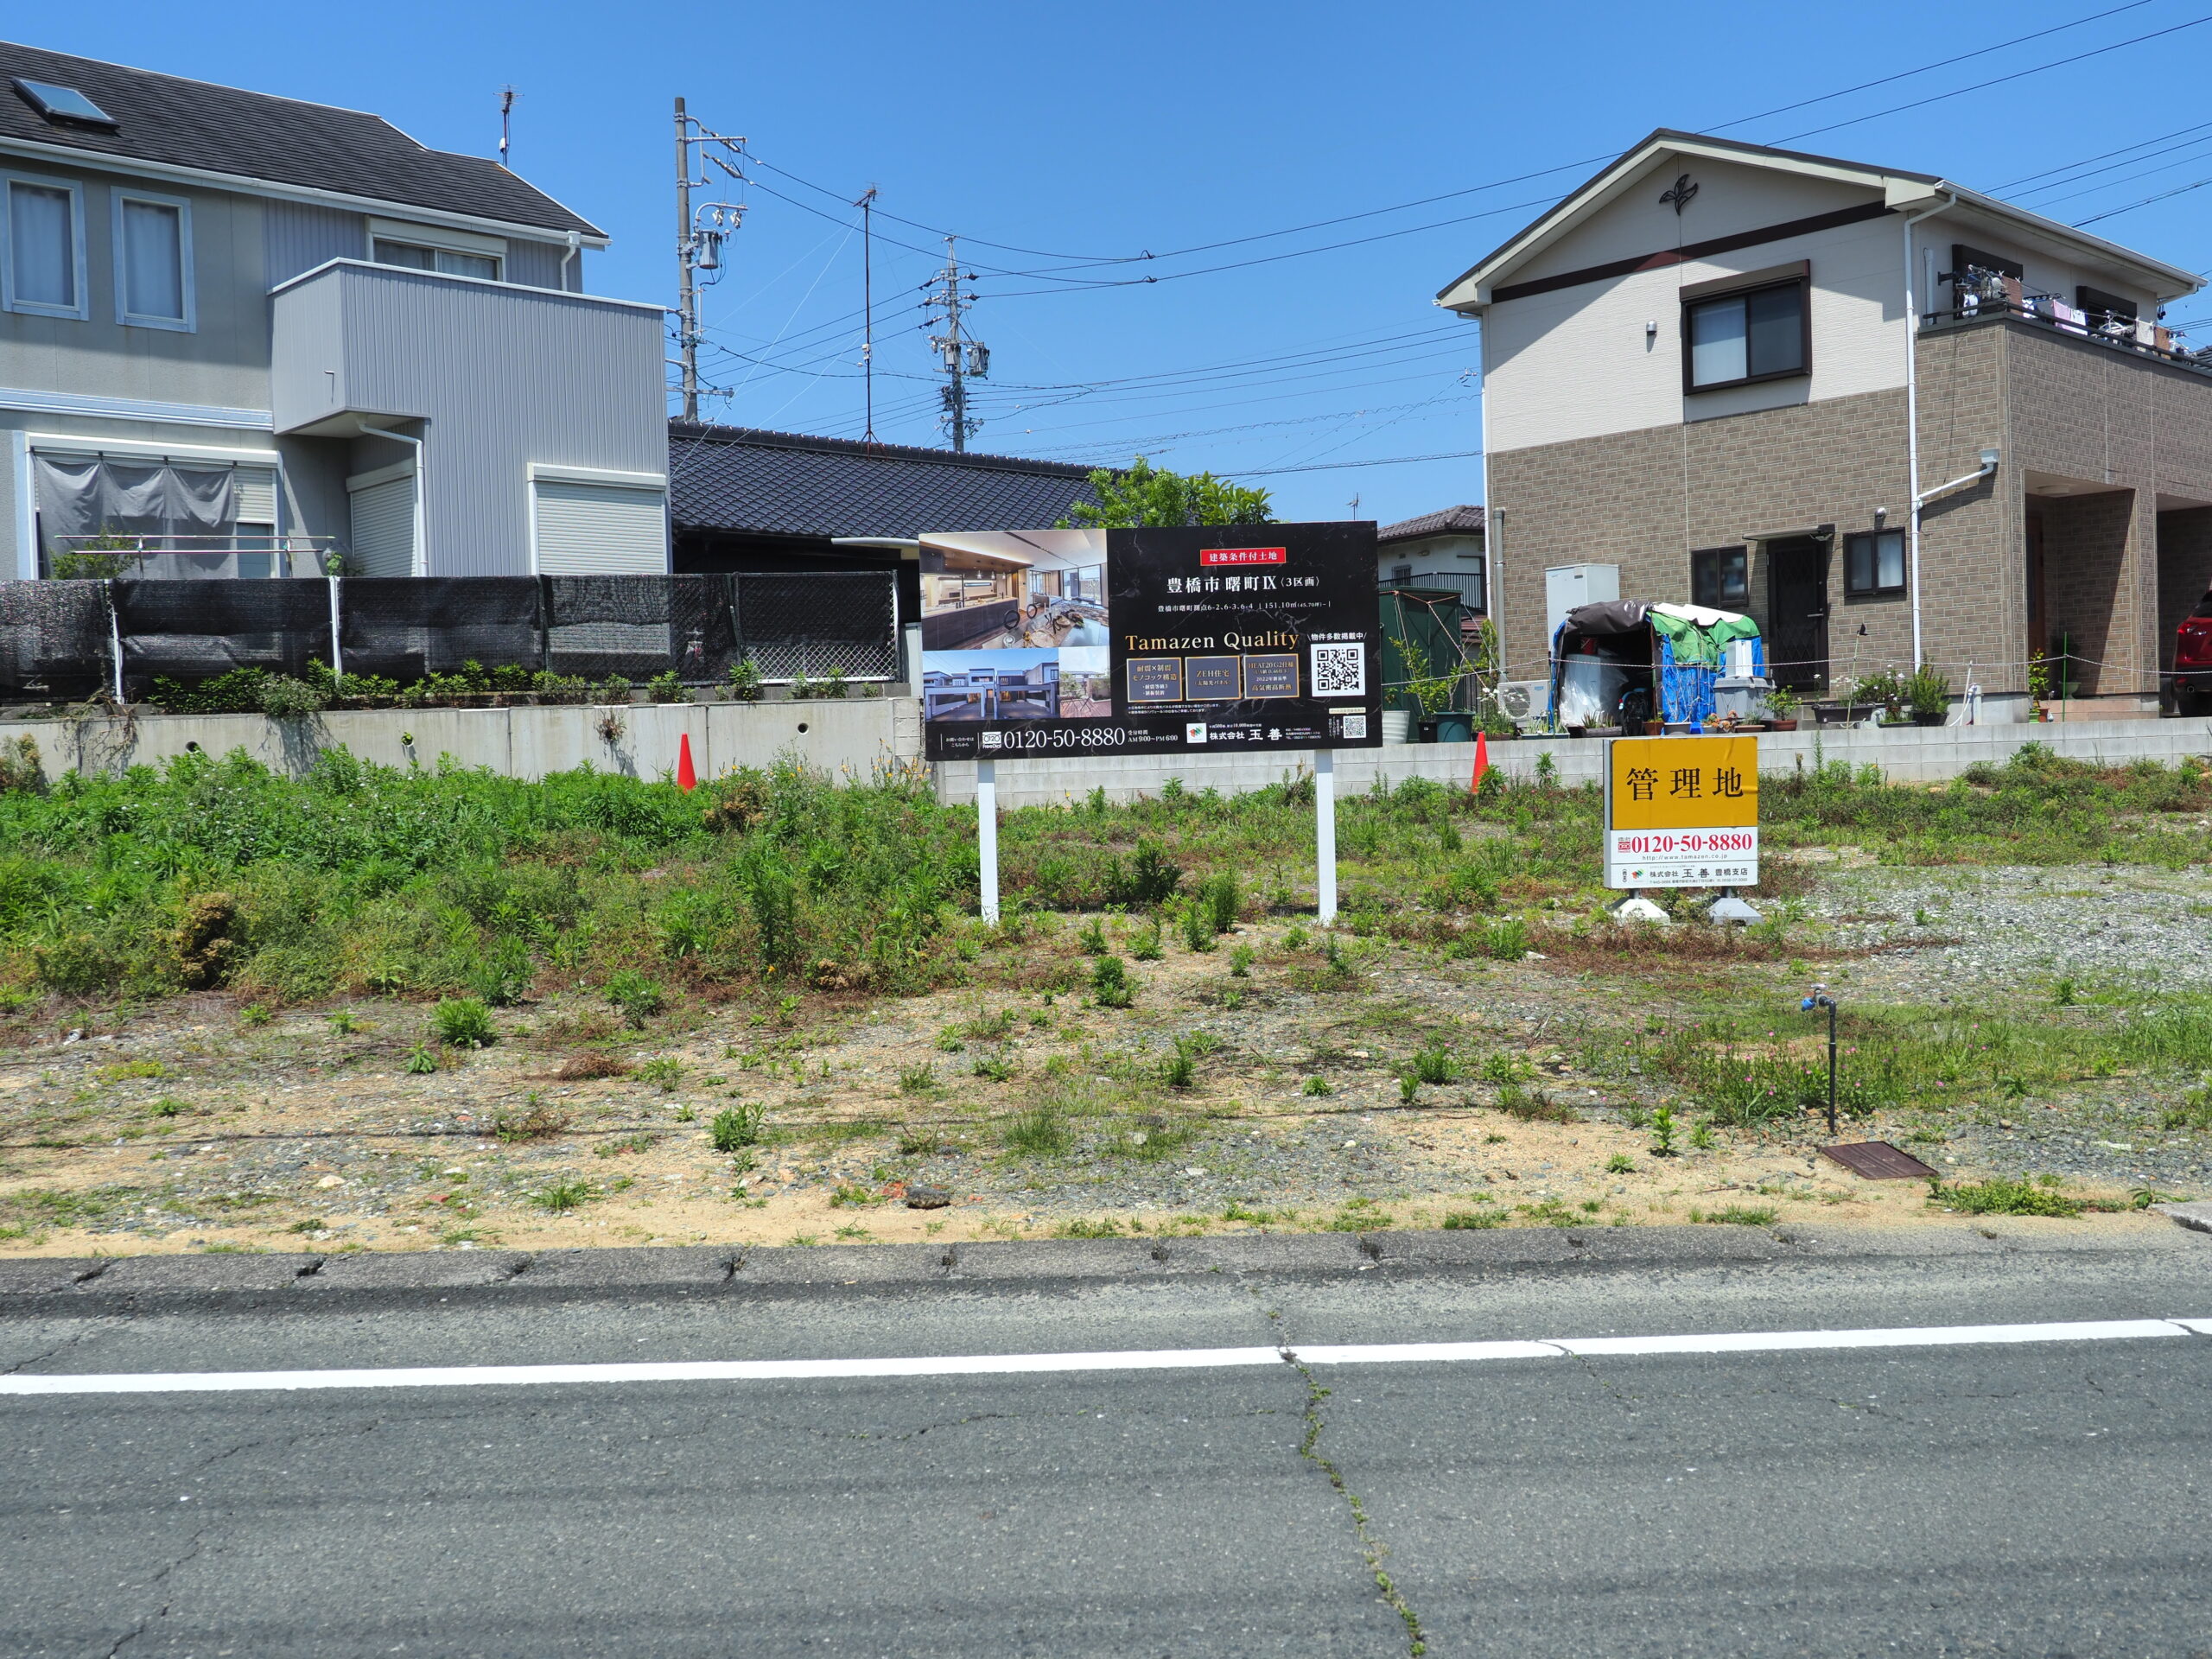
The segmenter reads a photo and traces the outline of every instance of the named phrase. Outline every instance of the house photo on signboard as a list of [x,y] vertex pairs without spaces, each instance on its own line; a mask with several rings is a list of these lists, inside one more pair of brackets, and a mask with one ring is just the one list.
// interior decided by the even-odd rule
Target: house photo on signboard
[[1359,523],[973,532],[921,536],[924,719],[931,759],[979,759],[1027,753],[1124,753],[1363,747],[1380,742],[1377,610],[1372,588],[1375,526]]

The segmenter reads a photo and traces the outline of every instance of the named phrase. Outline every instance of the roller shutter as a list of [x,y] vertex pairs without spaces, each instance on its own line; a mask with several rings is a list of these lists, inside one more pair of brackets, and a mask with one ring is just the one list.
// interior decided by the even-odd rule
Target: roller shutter
[[232,473],[236,521],[241,524],[274,525],[276,521],[276,477],[273,467],[238,467]]
[[669,569],[664,490],[539,479],[533,481],[536,570],[540,575],[665,575]]
[[408,576],[415,575],[415,479],[411,474],[388,480],[353,490],[351,495],[351,550],[346,564],[347,574],[365,576]]

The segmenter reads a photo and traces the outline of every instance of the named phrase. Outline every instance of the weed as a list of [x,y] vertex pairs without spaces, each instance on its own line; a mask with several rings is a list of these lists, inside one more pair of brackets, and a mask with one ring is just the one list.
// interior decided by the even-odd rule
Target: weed
[[1508,1085],[1529,1080],[1535,1075],[1533,1064],[1522,1056],[1501,1050],[1487,1053],[1480,1063],[1478,1074],[1482,1081],[1500,1085]]
[[1091,994],[1094,1001],[1100,1007],[1125,1008],[1132,1007],[1135,994],[1135,987],[1122,958],[1109,954],[1094,961],[1091,979]]
[[594,1197],[589,1183],[581,1179],[574,1179],[555,1184],[533,1195],[531,1201],[537,1207],[556,1214],[567,1212],[576,1209]]
[[667,994],[659,983],[635,969],[625,969],[607,976],[602,990],[607,1002],[621,1014],[632,1029],[643,1029],[648,1020],[664,1011]]
[[1420,1083],[1434,1085],[1444,1084],[1458,1081],[1462,1075],[1461,1068],[1456,1058],[1443,1045],[1433,1045],[1421,1050],[1414,1056],[1412,1065],[1413,1071]]
[[2039,1185],[2024,1180],[1993,1176],[1974,1184],[1930,1182],[1929,1202],[1956,1211],[1975,1215],[1998,1214],[2069,1218],[2082,1215],[2085,1204]]
[[1161,1080],[1169,1087],[1179,1090],[1191,1088],[1194,1084],[1196,1053],[1186,1039],[1178,1039],[1173,1052],[1162,1062]]
[[1051,1105],[1043,1105],[1014,1115],[1005,1121],[1001,1134],[1002,1145],[1010,1152],[1028,1156],[1052,1156],[1066,1151],[1072,1139],[1058,1112]]
[[715,1152],[728,1155],[757,1145],[765,1122],[766,1105],[758,1103],[741,1103],[717,1112],[709,1125],[710,1143]]
[[957,1029],[957,1034],[964,1039],[978,1042],[1001,1042],[1014,1033],[1019,1016],[1018,1009],[1007,1007],[988,1014],[980,1009]]
[[1082,1218],[1070,1219],[1055,1230],[1055,1236],[1073,1239],[1102,1239],[1119,1236],[1121,1230],[1111,1217],[1092,1221]]
[[899,1074],[899,1086],[901,1093],[911,1096],[929,1096],[938,1092],[939,1087],[932,1064],[925,1062],[902,1068]]
[[1084,954],[1094,957],[1103,957],[1109,949],[1102,919],[1093,917],[1077,934],[1078,946]]
[[977,1056],[971,1067],[972,1075],[1001,1084],[1010,1081],[1015,1074],[1015,1068],[1013,1062],[1003,1051]]
[[1144,927],[1132,931],[1129,939],[1129,952],[1131,958],[1139,961],[1160,961],[1164,954],[1161,943],[1160,928],[1156,920]]
[[440,1042],[448,1046],[473,1049],[488,1046],[497,1039],[486,1004],[477,998],[442,999],[433,1011],[433,1026]]
[[1484,953],[1493,959],[1503,961],[1521,961],[1529,950],[1529,938],[1525,923],[1515,917],[1493,920],[1484,925],[1482,935],[1482,944]]
[[1772,1225],[1778,1213],[1773,1207],[1731,1205],[1707,1212],[1693,1206],[1687,1214],[1693,1224],[1730,1224],[1764,1227]]
[[874,1236],[868,1229],[856,1224],[847,1224],[836,1229],[836,1237],[850,1242],[864,1242],[872,1239]]
[[1400,1102],[1405,1104],[1412,1104],[1417,1103],[1421,1079],[1414,1071],[1409,1070],[1400,1073],[1397,1079]]
[[2071,977],[2062,977],[2056,982],[2053,989],[2053,1003],[2060,1007],[2073,1006],[2075,1001],[2075,982]]
[[686,1069],[682,1061],[673,1057],[661,1056],[644,1061],[636,1066],[634,1075],[642,1081],[658,1084],[664,1092],[673,1092],[682,1079]]
[[2180,1106],[2167,1109],[2162,1112],[2159,1122],[2162,1129],[2169,1131],[2185,1129],[2212,1130],[2212,1085],[2189,1091]]
[[1465,1211],[1446,1212],[1441,1224],[1444,1230],[1485,1230],[1503,1226],[1505,1217],[1503,1212],[1494,1210],[1469,1211]]
[[1675,1155],[1677,1150],[1675,1143],[1678,1129],[1676,1116],[1670,1104],[1662,1103],[1652,1112],[1651,1125],[1654,1138],[1651,1152],[1653,1156],[1664,1157]]
[[829,1201],[831,1207],[866,1207],[882,1203],[884,1196],[860,1185],[848,1182],[836,1185]]
[[439,1054],[426,1039],[416,1042],[409,1050],[404,1062],[404,1070],[410,1075],[426,1075],[436,1072],[440,1068]]
[[1233,873],[1223,871],[1207,878],[1201,885],[1197,896],[1199,906],[1204,910],[1207,925],[1216,936],[1236,931],[1242,906],[1242,894],[1239,881]]
[[172,1098],[165,1098],[156,1101],[148,1109],[149,1116],[168,1119],[172,1119],[185,1114],[191,1109],[186,1103]]
[[639,1132],[626,1136],[604,1141],[594,1148],[595,1156],[605,1158],[645,1153],[658,1143],[661,1137],[650,1132]]
[[249,1027],[264,1026],[270,1023],[272,1018],[271,1011],[264,1004],[255,1003],[247,1005],[240,1009],[238,1018],[241,1024]]
[[1580,1217],[1567,1207],[1564,1199],[1554,1195],[1538,1202],[1515,1206],[1518,1212],[1536,1223],[1559,1228],[1569,1228],[1584,1224]]
[[151,1060],[135,1060],[99,1067],[95,1074],[102,1082],[111,1083],[130,1080],[166,1077],[168,1074],[167,1069],[161,1062]]
[[1622,1174],[1634,1173],[1637,1167],[1633,1160],[1627,1154],[1616,1153],[1609,1158],[1605,1166],[1605,1172],[1611,1174]]
[[341,1036],[353,1034],[369,1028],[349,1010],[340,1009],[327,1015],[327,1023],[334,1034]]
[[1301,1095],[1311,1097],[1325,1097],[1333,1095],[1334,1090],[1325,1077],[1318,1074],[1306,1077],[1300,1089]]
[[566,1115],[557,1113],[543,1105],[535,1093],[526,1096],[526,1110],[520,1114],[502,1114],[494,1118],[493,1133],[504,1144],[555,1137],[567,1128],[570,1120]]
[[1717,1144],[1711,1116],[1699,1118],[1693,1126],[1688,1137],[1690,1147],[1699,1150],[1711,1150]]
[[1209,952],[1214,948],[1217,930],[1214,927],[1210,912],[1203,902],[1194,899],[1182,910],[1181,928],[1185,945],[1193,952]]
[[1529,1090],[1516,1084],[1509,1084],[1499,1090],[1498,1109],[1524,1122],[1573,1122],[1580,1121],[1580,1116],[1572,1107],[1552,1099],[1541,1089]]
[[1234,977],[1248,977],[1251,969],[1256,960],[1256,951],[1250,944],[1240,943],[1232,948],[1230,957],[1230,972]]

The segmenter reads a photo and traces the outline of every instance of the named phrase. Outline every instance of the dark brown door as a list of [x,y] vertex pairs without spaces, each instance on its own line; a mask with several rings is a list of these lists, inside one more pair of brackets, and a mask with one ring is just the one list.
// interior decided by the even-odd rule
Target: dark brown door
[[1769,543],[1767,549],[1770,583],[1770,626],[1767,647],[1770,677],[1777,683],[1801,691],[1825,689],[1827,672],[1827,548],[1816,538],[1801,537]]
[[2049,630],[2044,594],[2044,526],[2043,514],[2031,504],[2027,512],[2025,524],[2025,592],[2027,654],[2031,660],[2046,655],[2049,643]]

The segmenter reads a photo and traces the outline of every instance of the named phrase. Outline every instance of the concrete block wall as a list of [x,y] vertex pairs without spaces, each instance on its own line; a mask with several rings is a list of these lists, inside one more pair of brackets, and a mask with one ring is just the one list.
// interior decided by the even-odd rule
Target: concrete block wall
[[529,779],[583,766],[648,779],[674,772],[683,735],[690,739],[694,766],[702,779],[741,766],[765,766],[787,751],[836,776],[865,782],[880,768],[913,763],[921,749],[918,705],[909,697],[791,702],[334,711],[306,720],[276,721],[257,715],[175,715],[145,713],[122,720],[0,721],[0,741],[28,734],[38,743],[49,779],[69,770],[111,776],[133,765],[157,765],[194,750],[220,756],[238,748],[275,769],[303,772],[324,750],[342,746],[359,758],[384,765],[435,766],[447,755],[456,764]]

